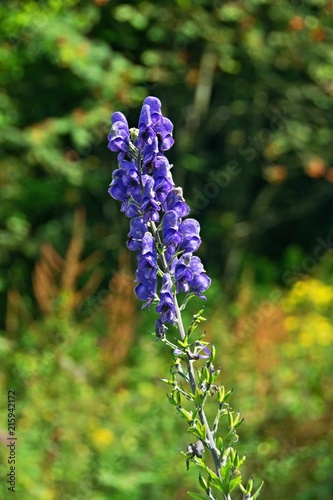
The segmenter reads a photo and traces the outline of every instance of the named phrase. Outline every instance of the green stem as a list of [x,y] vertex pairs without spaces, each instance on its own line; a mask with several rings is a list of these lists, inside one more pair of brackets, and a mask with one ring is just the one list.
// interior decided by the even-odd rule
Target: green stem
[[[222,480],[221,475],[221,467],[219,453],[216,447],[215,441],[206,416],[202,407],[199,406],[198,413],[201,424],[205,426],[208,445],[210,451],[214,462],[216,473],[220,480]],[[176,293],[173,291],[173,296],[176,313],[178,330],[182,341],[184,341],[186,335]],[[189,358],[187,364],[192,394],[196,394],[197,386],[193,364],[194,362],[190,355],[191,354],[189,349],[186,350]],[[164,252],[161,252],[160,257],[162,269],[168,277],[171,290],[173,285],[169,268],[165,258]],[[154,222],[150,222],[155,241],[157,241],[162,247],[162,242],[158,231]],[[224,499],[229,500],[229,495]]]

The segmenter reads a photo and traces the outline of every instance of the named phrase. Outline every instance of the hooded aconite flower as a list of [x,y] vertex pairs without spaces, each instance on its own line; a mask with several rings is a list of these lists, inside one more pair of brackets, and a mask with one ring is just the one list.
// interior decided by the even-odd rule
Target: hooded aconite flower
[[156,336],[163,337],[167,330],[166,323],[174,324],[177,319],[175,295],[181,292],[192,293],[204,299],[203,293],[210,285],[210,281],[199,258],[193,254],[199,247],[201,243],[199,222],[192,218],[186,218],[191,210],[184,200],[182,189],[175,186],[171,172],[171,166],[164,152],[171,148],[174,142],[172,136],[173,126],[170,120],[162,115],[161,104],[158,98],[150,96],[144,100],[139,119],[138,129],[129,129],[125,116],[119,112],[114,113],[111,118],[112,124],[108,146],[111,151],[118,153],[118,167],[113,173],[109,193],[114,198],[121,202],[121,211],[131,219],[127,245],[130,250],[137,252],[137,264],[135,293],[139,299],[145,302],[144,306],[156,303],[156,312],[160,315],[155,324]]

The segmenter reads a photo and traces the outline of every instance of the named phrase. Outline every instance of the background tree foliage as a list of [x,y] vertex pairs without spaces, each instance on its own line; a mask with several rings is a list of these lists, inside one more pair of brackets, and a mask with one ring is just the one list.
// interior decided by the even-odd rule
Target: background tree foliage
[[[125,361],[141,358],[149,364],[151,360],[144,348],[131,351],[135,327],[127,324],[122,347],[111,363],[120,367],[110,388],[105,386],[110,363],[100,359],[99,348],[109,353],[115,348],[104,329],[114,333],[127,316],[117,317],[110,304],[121,290],[135,317],[136,306],[130,291],[119,276],[133,272],[127,254],[122,253],[128,225],[106,192],[116,161],[106,148],[110,114],[116,110],[124,111],[131,125],[137,122],[139,108],[147,94],[161,98],[164,114],[174,122],[176,143],[170,155],[177,184],[184,186],[185,196],[202,226],[203,245],[200,253],[209,275],[216,279],[211,298],[219,308],[221,293],[230,299],[223,303],[234,323],[227,323],[236,336],[240,314],[261,316],[250,300],[273,293],[277,286],[292,286],[324,259],[331,246],[333,182],[333,61],[332,56],[333,2],[328,0],[262,0],[208,1],[170,0],[157,4],[153,1],[71,0],[7,0],[0,3],[0,177],[1,188],[0,221],[1,308],[2,328],[7,330],[2,348],[5,358],[16,351],[12,364],[6,365],[9,374],[25,396],[27,413],[38,396],[29,392],[25,381],[36,381],[35,390],[44,393],[46,429],[36,415],[24,415],[28,437],[27,456],[35,447],[42,428],[48,437],[44,461],[61,440],[65,422],[50,430],[52,396],[63,402],[62,419],[70,414],[71,397],[64,398],[68,381],[75,371],[83,392],[95,389],[102,398],[126,384],[157,404],[143,383],[137,389]],[[74,488],[95,460],[107,461],[108,453],[97,455],[111,436],[95,435],[92,455],[81,449],[86,438],[83,422],[81,435],[66,437],[79,455],[82,451],[88,462],[81,462],[72,485],[62,483],[64,471],[73,457],[70,452],[43,489],[33,491],[34,498],[110,498],[145,498],[147,490],[138,486],[126,494],[126,480],[120,478],[126,466],[99,482],[97,470],[92,483],[75,494]],[[170,498],[174,490],[180,499],[187,489],[157,486],[156,473],[134,479],[133,485],[151,484],[150,498]],[[319,498],[316,489],[297,490],[297,481],[290,478],[291,490],[280,488],[272,479],[269,498],[284,496],[302,499]],[[36,467],[23,473],[26,491],[31,492],[45,468],[36,450]],[[141,452],[130,457],[130,440],[121,446],[133,470],[142,462]],[[281,453],[281,447],[269,441],[258,463],[263,468],[261,458]],[[147,451],[158,461],[172,462],[157,449]],[[177,429],[177,423],[164,419],[164,435]],[[319,398],[320,375],[314,372],[312,389]],[[148,407],[134,414],[132,426],[149,413]],[[87,420],[94,408],[93,397],[86,401]],[[324,441],[318,441],[317,455],[325,457]],[[293,476],[296,463],[281,461]],[[280,304],[281,296],[267,295],[275,307]],[[230,339],[229,353],[237,353],[237,341]],[[118,408],[125,408],[133,395],[118,401]],[[84,364],[84,377],[81,381],[75,363]],[[328,286],[332,283],[332,271],[324,265]],[[114,428],[124,433],[119,412]],[[219,321],[212,311],[212,336]],[[55,377],[55,387],[44,386],[49,376]],[[144,381],[154,373],[138,369]],[[313,484],[325,476],[325,462]],[[332,483],[324,483],[324,494],[332,493]],[[118,447],[113,460],[125,460]],[[42,360],[40,371],[31,368],[38,359]],[[326,382],[332,376],[324,362]],[[296,422],[303,411],[296,408],[294,417]],[[150,330],[152,322],[147,319],[143,330]],[[168,435],[163,446],[175,443]],[[108,283],[111,276],[115,280],[109,292]],[[87,361],[89,349],[96,353]],[[101,362],[100,373],[92,375]]]

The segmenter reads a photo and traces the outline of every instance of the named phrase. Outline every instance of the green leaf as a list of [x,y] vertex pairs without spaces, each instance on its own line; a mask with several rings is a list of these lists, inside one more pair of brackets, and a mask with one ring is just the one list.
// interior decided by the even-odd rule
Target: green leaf
[[232,394],[233,393],[233,389],[230,390],[226,393],[225,394],[223,400],[223,402],[226,402]]
[[177,409],[181,414],[187,421],[192,422],[193,420],[193,415],[192,411],[190,412],[186,410],[182,407],[181,406],[177,406]]
[[174,382],[170,380],[163,378],[158,378],[158,380],[166,384],[170,385],[174,385]]
[[202,437],[200,433],[196,427],[192,425],[188,429],[188,433],[190,433],[196,436],[201,439]]
[[174,398],[173,394],[170,395],[166,393],[167,397],[169,401],[173,406],[177,406],[177,403]]
[[264,484],[264,481],[262,481],[259,487],[253,495],[253,500],[256,500],[259,496],[261,490]]
[[204,490],[207,490],[208,486],[207,482],[200,473],[199,476],[199,482],[201,486]]
[[240,484],[242,480],[241,474],[239,472],[239,474],[232,478],[229,484],[229,492],[232,492],[234,488]]
[[196,295],[193,293],[189,294],[184,300],[184,301],[180,307],[180,311],[184,310],[191,299],[195,297]]
[[201,315],[204,310],[205,309],[201,309],[198,313],[194,315],[187,332],[188,338],[191,334],[198,326],[202,321],[207,321],[207,319],[202,316]]
[[235,424],[234,425],[235,430],[237,428],[244,422],[244,418],[241,419]]
[[216,478],[212,478],[211,481],[212,486],[219,490],[220,491],[224,492],[224,488],[223,483],[219,478],[215,479]]
[[187,491],[187,494],[193,498],[200,500],[207,500],[207,496],[205,496],[198,494]]
[[216,474],[209,468],[201,458],[195,457],[194,459],[195,463],[206,471],[212,479],[213,480],[215,480],[219,482],[220,480]]

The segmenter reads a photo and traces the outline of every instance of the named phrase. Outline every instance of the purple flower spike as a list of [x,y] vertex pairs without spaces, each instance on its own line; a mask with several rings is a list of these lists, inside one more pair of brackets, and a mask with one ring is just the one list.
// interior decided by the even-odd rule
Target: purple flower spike
[[170,323],[174,323],[176,318],[176,312],[174,302],[170,285],[168,277],[164,274],[162,282],[162,286],[160,294],[160,301],[156,308],[156,312],[160,313],[160,320],[162,324]]
[[[167,329],[164,323],[176,323],[175,292],[192,292],[204,299],[203,293],[210,285],[210,279],[206,274],[200,259],[192,255],[199,247],[201,243],[199,223],[193,218],[186,219],[190,210],[184,199],[182,189],[174,185],[170,164],[164,153],[171,148],[174,142],[172,121],[162,115],[160,99],[149,95],[144,101],[140,114],[138,128],[130,131],[125,117],[120,111],[113,114],[108,146],[111,151],[117,152],[118,168],[114,171],[108,194],[121,202],[121,211],[131,219],[127,247],[137,253],[136,287],[135,292],[138,298],[146,303],[144,307],[158,301],[156,311],[161,315],[155,324],[157,338],[164,338]],[[158,264],[158,258],[165,273],[158,293],[158,276],[162,271]],[[207,353],[203,349],[202,356]]]
[[201,240],[199,236],[200,230],[200,224],[194,219],[190,218],[183,221],[180,225],[179,230],[182,235],[183,239],[179,245],[179,248],[185,250],[185,252],[193,252],[197,250],[201,244]]
[[108,147],[111,151],[116,152],[122,152],[127,153],[129,149],[129,144],[130,136],[128,124],[126,117],[120,112],[115,112],[111,118],[112,125],[110,133],[108,137],[109,142]]

